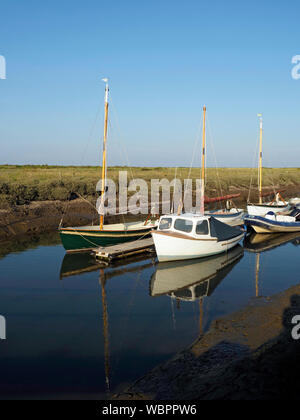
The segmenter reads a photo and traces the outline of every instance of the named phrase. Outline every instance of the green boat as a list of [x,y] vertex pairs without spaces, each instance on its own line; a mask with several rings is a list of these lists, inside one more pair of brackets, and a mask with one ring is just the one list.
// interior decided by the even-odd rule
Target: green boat
[[117,244],[148,237],[151,231],[156,228],[156,224],[151,221],[143,222],[135,222],[103,225],[103,229],[101,231],[99,226],[88,226],[59,228],[59,231],[62,243],[64,247],[67,251],[72,251],[91,250],[99,247]]
[[151,230],[156,229],[156,223],[151,220],[149,216],[145,221],[140,221],[124,223],[110,224],[104,225],[104,207],[106,188],[106,150],[107,132],[108,110],[108,93],[109,91],[107,79],[102,79],[105,83],[104,118],[103,158],[102,165],[102,175],[101,200],[100,221],[99,225],[75,227],[59,227],[59,231],[62,243],[65,249],[70,252],[87,250],[91,250],[99,247],[117,244],[144,238],[150,235]]

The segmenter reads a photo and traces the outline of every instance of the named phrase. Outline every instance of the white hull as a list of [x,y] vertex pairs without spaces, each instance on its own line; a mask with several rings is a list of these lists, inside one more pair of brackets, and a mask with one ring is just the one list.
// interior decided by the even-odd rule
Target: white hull
[[159,262],[181,260],[191,259],[210,256],[225,252],[237,245],[244,235],[244,233],[232,239],[221,241],[217,241],[217,239],[198,239],[177,237],[160,231],[154,231],[152,235],[158,259]]
[[300,222],[298,226],[276,226],[269,224],[268,225],[266,222],[265,227],[252,225],[253,228],[256,233],[270,234],[271,233],[284,233],[299,232],[300,230]]
[[247,211],[249,215],[254,216],[265,216],[267,213],[271,211],[275,213],[286,211],[288,210],[289,206],[282,202],[281,203],[274,205],[248,205],[247,207]]
[[260,216],[246,216],[245,221],[246,225],[250,225],[254,229],[256,233],[281,233],[300,232],[300,222],[298,218],[300,213],[300,211],[295,209],[293,212],[294,214],[296,211],[296,215],[291,213],[291,215],[279,215],[281,214],[273,215],[268,215],[264,217]]

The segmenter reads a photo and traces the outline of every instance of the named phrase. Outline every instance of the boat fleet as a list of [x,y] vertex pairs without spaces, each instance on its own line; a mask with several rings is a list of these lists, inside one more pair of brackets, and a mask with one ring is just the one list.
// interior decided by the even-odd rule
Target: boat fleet
[[[279,191],[274,191],[274,199],[270,202],[263,202],[262,175],[262,148],[263,122],[262,115],[258,113],[260,134],[259,149],[259,198],[258,203],[248,203],[246,211],[233,205],[230,199],[239,195],[229,195],[221,197],[209,198],[205,196],[206,170],[205,166],[206,156],[206,107],[203,108],[202,155],[202,162],[200,182],[201,189],[200,194],[201,199],[199,210],[192,213],[184,212],[181,206],[172,213],[163,215],[155,219],[149,216],[143,221],[113,224],[105,224],[103,211],[105,199],[107,166],[106,161],[106,154],[108,111],[108,95],[109,91],[107,79],[102,79],[105,83],[104,120],[103,152],[102,167],[102,185],[100,193],[101,203],[100,221],[99,225],[74,227],[59,227],[59,231],[64,248],[69,252],[74,251],[87,251],[99,247],[137,240],[152,235],[158,262],[166,262],[204,258],[228,252],[239,244],[247,233],[254,230],[258,234],[288,234],[300,231],[300,199],[293,199],[287,202],[282,197]],[[205,203],[226,201],[226,206],[220,210],[211,211],[205,210]]]

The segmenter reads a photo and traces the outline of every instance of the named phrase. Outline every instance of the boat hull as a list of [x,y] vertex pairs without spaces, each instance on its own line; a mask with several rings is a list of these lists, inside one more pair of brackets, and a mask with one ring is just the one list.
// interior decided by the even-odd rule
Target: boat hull
[[288,210],[289,206],[283,203],[279,205],[269,205],[265,204],[247,205],[247,211],[249,215],[254,216],[262,216],[266,215],[269,211],[271,211],[275,213],[286,211]]
[[152,234],[157,256],[159,262],[183,260],[205,257],[222,253],[227,251],[237,245],[244,237],[244,233],[242,233],[236,237],[228,240],[220,241],[214,238],[206,239],[183,238],[180,234],[178,236],[164,232],[158,231],[154,231]]
[[286,223],[268,219],[261,216],[246,216],[245,219],[245,224],[248,226],[253,228],[256,233],[281,233],[296,232],[300,231],[300,222],[288,222]]
[[90,250],[101,247],[123,243],[149,237],[154,227],[148,227],[128,231],[120,230],[111,231],[103,230],[94,230],[88,231],[87,229],[61,228],[59,231],[62,243],[66,251],[71,252],[86,250]]

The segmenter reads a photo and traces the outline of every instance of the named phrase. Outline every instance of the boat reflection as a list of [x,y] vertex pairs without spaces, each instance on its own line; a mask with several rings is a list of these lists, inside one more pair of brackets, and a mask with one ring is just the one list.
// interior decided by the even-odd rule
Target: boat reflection
[[[87,253],[65,253],[61,266],[60,275],[61,279],[66,277],[104,269],[106,279],[118,276],[123,274],[136,272],[153,266],[153,260],[149,260],[149,256],[142,255],[133,259],[120,260],[108,266],[104,263],[96,259],[93,254],[87,252]],[[134,265],[134,263],[142,262],[143,260],[146,263],[142,264]]]
[[[110,353],[109,330],[108,301],[107,302],[106,285],[108,280],[126,273],[138,273],[147,268],[153,267],[155,262],[148,257],[142,256],[133,260],[128,258],[126,261],[120,261],[108,267],[96,259],[92,253],[85,253],[65,254],[61,267],[60,274],[60,279],[80,274],[99,270],[99,283],[101,295],[102,317],[102,327],[104,343],[104,366],[106,389],[107,396],[109,397],[111,392],[111,384]],[[132,264],[144,261],[146,262],[143,264]]]
[[262,252],[270,250],[288,243],[290,242],[296,246],[300,245],[300,236],[299,232],[290,232],[292,233],[263,234],[253,233],[245,237],[243,245],[245,250],[249,252]]
[[157,268],[150,281],[150,295],[154,297],[164,295],[168,295],[172,298],[188,301],[193,301],[211,295],[216,288],[243,256],[243,248],[239,245],[227,253],[203,259],[162,263],[158,263]]
[[300,243],[300,236],[299,232],[290,232],[292,233],[262,234],[256,233],[252,233],[246,236],[243,243],[244,249],[248,252],[256,254],[255,269],[255,298],[262,296],[262,286],[260,278],[260,274],[262,262],[261,260],[262,258],[261,253],[272,250],[288,243],[291,243],[297,247]]

